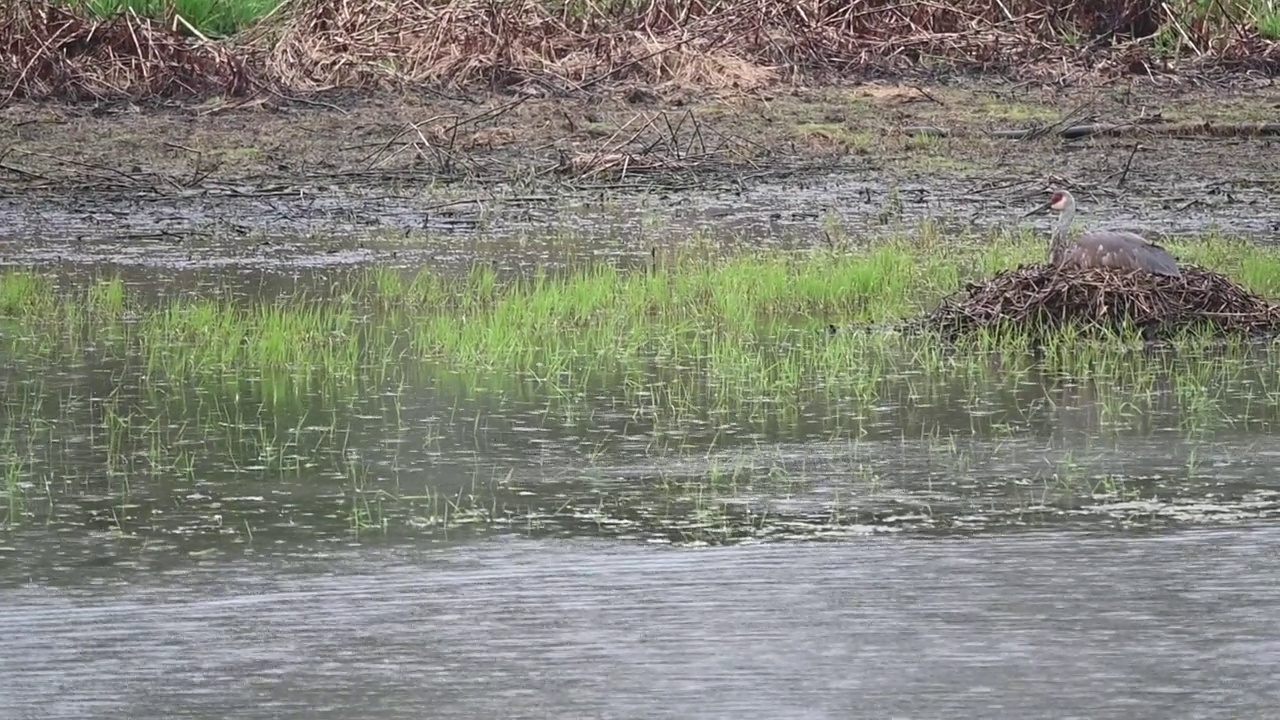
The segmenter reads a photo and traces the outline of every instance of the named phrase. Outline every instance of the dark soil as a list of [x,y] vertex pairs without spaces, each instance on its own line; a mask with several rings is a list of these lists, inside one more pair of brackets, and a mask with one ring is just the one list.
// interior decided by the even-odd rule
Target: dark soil
[[[661,100],[638,91],[589,101],[490,97],[464,101],[415,98],[354,100],[344,104],[236,105],[217,101],[180,109],[16,103],[0,111],[0,193],[96,191],[131,195],[224,191],[228,183],[239,193],[303,186],[397,187],[459,182],[533,187],[667,184],[677,186],[842,169],[894,178],[949,177],[993,182],[1060,182],[1076,187],[1143,193],[1172,178],[1199,177],[1206,188],[1227,193],[1234,186],[1274,183],[1280,175],[1274,138],[1132,136],[1065,141],[1053,136],[1021,141],[986,137],[988,130],[1098,121],[1201,120],[1225,122],[1272,120],[1280,109],[1280,89],[1270,86],[1246,90],[1140,91],[1127,84],[1077,92],[975,83],[964,86],[869,85]],[[914,137],[908,131],[922,126],[944,128],[948,138]]]
[[[1214,224],[1253,235],[1280,236],[1280,212],[1271,205],[1280,187],[1280,154],[1276,137],[1148,134],[1141,125],[1129,136],[1066,140],[1051,133],[1027,140],[992,139],[989,130],[1151,120],[1230,123],[1270,121],[1280,107],[1280,89],[1267,85],[1248,90],[1212,88],[1161,92],[1126,83],[1069,92],[977,81],[961,85],[871,84],[659,99],[635,89],[584,100],[486,96],[468,100],[413,97],[347,97],[340,101],[237,105],[220,101],[176,108],[16,102],[0,110],[0,256],[6,262],[129,260],[138,263],[257,264],[269,261],[364,262],[420,249],[435,257],[462,259],[474,253],[475,230],[508,243],[586,221],[597,246],[613,233],[611,253],[645,255],[641,224],[655,202],[668,229],[777,237],[779,231],[817,242],[827,213],[835,213],[850,233],[941,214],[963,223],[1013,222],[1053,183],[1075,190],[1091,223],[1119,220],[1148,234],[1199,232]],[[947,137],[910,134],[921,126],[946,129]],[[588,215],[563,207],[592,205]]]

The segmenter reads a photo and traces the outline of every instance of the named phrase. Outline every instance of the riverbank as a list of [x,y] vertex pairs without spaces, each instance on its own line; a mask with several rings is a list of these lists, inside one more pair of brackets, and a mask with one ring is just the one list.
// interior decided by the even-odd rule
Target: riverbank
[[[594,102],[555,99],[452,101],[407,98],[395,103],[365,99],[346,107],[238,108],[220,104],[165,111],[22,103],[0,110],[0,134],[8,137],[0,161],[0,222],[17,258],[37,248],[41,257],[97,257],[95,248],[124,241],[141,259],[165,257],[176,263],[205,247],[221,263],[264,241],[292,243],[302,236],[339,234],[372,248],[395,236],[391,253],[410,249],[423,231],[485,228],[515,235],[542,234],[573,206],[592,206],[611,225],[605,206],[623,196],[653,197],[654,215],[706,207],[739,228],[837,212],[846,228],[872,228],[920,212],[949,214],[980,223],[1030,207],[1052,182],[1076,190],[1096,219],[1119,215],[1151,232],[1203,232],[1205,221],[1256,234],[1273,233],[1266,199],[1275,189],[1270,137],[1215,132],[1215,128],[1253,128],[1271,119],[1280,96],[1273,87],[1244,91],[1206,89],[1164,94],[1123,85],[1075,94],[982,81],[954,86],[863,85],[849,88],[797,89],[751,98],[708,97],[681,105],[635,106],[622,97]],[[1055,128],[1102,123],[1124,129],[1108,135],[1064,139]],[[992,136],[991,129],[1041,129],[1023,140]],[[922,128],[946,129],[945,137],[918,131]],[[317,250],[313,262],[337,259]],[[821,232],[820,224],[806,221],[806,232]],[[87,219],[114,216],[110,226]]]
[[[1063,28],[1095,28],[1103,16],[1141,19],[1138,5],[1078,7],[1052,21],[1032,2],[1006,18],[943,32],[968,10],[918,5],[931,25],[886,9],[863,18],[777,16],[769,32],[833,45],[818,54],[758,46],[751,55],[730,42],[747,5],[729,2],[682,25],[628,12],[590,12],[551,23],[544,8],[520,5],[538,21],[544,50],[563,54],[531,74],[495,62],[533,64],[532,55],[468,52],[473,61],[446,73],[414,53],[444,46],[412,32],[422,14],[395,15],[405,2],[289,4],[226,40],[201,40],[173,17],[164,26],[126,15],[102,25],[93,18],[32,2],[6,5],[10,45],[0,51],[9,92],[0,113],[0,223],[8,240],[72,238],[88,248],[106,227],[81,218],[113,216],[112,234],[156,257],[154,243],[211,239],[223,257],[227,242],[248,238],[256,242],[316,232],[411,234],[437,223],[516,224],[533,213],[630,194],[717,193],[717,198],[785,185],[788,193],[843,178],[861,194],[820,191],[762,206],[753,222],[840,206],[870,225],[921,198],[943,208],[1020,208],[1052,182],[1086,192],[1098,213],[1140,214],[1159,231],[1180,226],[1187,211],[1227,218],[1253,213],[1273,190],[1270,151],[1280,97],[1270,65],[1276,49],[1259,22],[1241,30],[1239,43],[1208,42],[1228,25],[1200,22],[1186,39],[1206,43],[1191,55],[1160,39],[1181,25],[1167,19],[1131,40],[1075,47]],[[549,40],[547,33],[573,30],[619,53],[619,40],[684,32],[699,42],[657,46],[649,64],[582,56]],[[510,36],[530,29],[503,14],[516,7],[460,1],[430,6],[459,29],[486,17]],[[753,83],[679,65],[672,57],[710,61],[729,51],[772,74]],[[362,55],[354,38],[341,58],[328,38],[361,28],[402,43]],[[312,53],[283,64],[295,78],[266,78],[269,58],[303,35],[316,44]],[[1040,48],[1038,75],[1017,52],[973,56],[958,39]],[[1166,73],[1105,59],[1159,49]],[[58,58],[32,53],[54,35],[63,44],[91,36],[94,41]],[[564,75],[569,56],[577,57],[601,76]],[[354,75],[324,79],[307,67],[345,68]],[[915,49],[890,52],[871,40],[884,36]],[[960,44],[941,55],[924,38]],[[852,66],[854,57],[898,66]],[[827,33],[801,33],[805,21]],[[701,45],[715,27],[719,44]],[[1272,232],[1265,220],[1249,232]],[[555,73],[572,85],[547,83]]]

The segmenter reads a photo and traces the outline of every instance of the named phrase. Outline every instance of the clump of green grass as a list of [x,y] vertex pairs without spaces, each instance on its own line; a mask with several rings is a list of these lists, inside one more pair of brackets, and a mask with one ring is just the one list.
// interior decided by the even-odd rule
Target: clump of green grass
[[1264,37],[1273,40],[1280,39],[1280,4],[1273,0],[1182,0],[1170,4],[1168,14],[1156,37],[1159,46],[1174,51],[1184,49],[1190,37],[1204,36],[1202,30],[1208,28],[1225,39],[1230,34],[1237,33],[1239,28],[1251,28]]
[[[282,0],[67,0],[67,4],[82,6],[97,16],[110,17],[131,9],[140,16],[162,21],[170,21],[174,15],[179,16],[199,32],[207,36],[223,37],[232,35],[248,27],[273,11],[281,4]],[[187,29],[180,25],[176,29],[183,31]]]
[[1227,276],[1248,289],[1265,297],[1275,298],[1280,296],[1280,253],[1271,248],[1239,238],[1227,237],[1213,231],[1195,239],[1175,239],[1162,244],[1182,262],[1212,269]]
[[55,295],[53,284],[47,276],[20,271],[9,271],[0,277],[0,316],[13,317],[24,317],[39,316],[52,311],[58,299]]
[[1260,34],[1267,38],[1280,41],[1280,4],[1272,0],[1258,0],[1250,10],[1250,18]]
[[[918,338],[875,328],[921,314],[960,285],[1044,256],[1043,240],[1028,234],[947,237],[931,226],[918,232],[801,253],[762,252],[723,257],[681,256],[656,266],[632,271],[597,262],[554,273],[544,270],[506,281],[485,264],[460,277],[371,267],[337,283],[323,297],[298,294],[287,299],[244,301],[220,291],[215,297],[142,302],[116,277],[65,287],[27,270],[0,274],[0,314],[19,328],[8,337],[17,354],[78,353],[82,347],[142,360],[151,373],[174,381],[248,376],[290,378],[299,384],[380,382],[401,374],[406,361],[428,363],[443,369],[581,383],[600,377],[664,366],[698,371],[725,394],[752,387],[779,391],[836,377],[852,383],[896,353],[936,370],[946,362]],[[1177,242],[1175,249],[1185,260],[1224,270],[1264,296],[1280,293],[1280,252],[1244,242],[1210,237]],[[1029,344],[1027,337],[1001,332],[974,338],[975,352],[1012,351]],[[865,328],[827,337],[826,325]],[[1135,336],[1113,338],[1118,347],[1138,343]],[[1062,347],[1079,347],[1080,339],[1063,335]],[[874,388],[868,384],[854,394],[867,396]]]

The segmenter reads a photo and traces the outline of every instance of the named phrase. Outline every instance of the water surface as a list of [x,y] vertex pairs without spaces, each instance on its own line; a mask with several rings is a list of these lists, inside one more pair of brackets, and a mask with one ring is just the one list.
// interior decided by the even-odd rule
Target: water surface
[[[853,369],[757,385],[712,362],[665,367],[655,357],[590,382],[405,362],[390,378],[320,379],[302,388],[248,370],[175,382],[149,370],[143,358],[89,343],[71,355],[3,323],[0,423],[0,618],[11,631],[0,659],[0,717],[746,717],[1266,717],[1279,698],[1278,561],[1280,349],[1264,343],[1232,352],[1131,353],[1107,365],[1113,374],[1020,367],[1005,356],[953,359],[927,372],[906,353],[876,359],[875,375]],[[147,235],[154,207],[118,221],[134,225],[89,236],[32,215],[8,228],[5,263],[57,263],[67,283],[108,257],[139,297],[201,296],[211,277],[241,300],[326,288],[343,270],[311,267],[380,262],[461,267],[482,256],[511,271],[584,254],[644,259],[664,229],[734,228],[711,241],[811,245],[831,216],[794,194],[766,213],[759,193],[694,204],[525,208],[522,215],[434,214],[406,235],[412,212],[376,214],[367,237],[344,225],[331,199],[311,199],[306,213],[258,208],[246,216],[278,223],[279,238],[256,226],[253,243],[195,232],[187,215],[169,216],[174,235]],[[927,197],[908,194],[901,217],[928,211]],[[554,222],[593,241],[544,231]],[[794,336],[761,338],[779,348]]]
[[1280,638],[1273,622],[1280,605],[1280,534],[1270,525],[1148,534],[1035,533],[969,538],[865,538],[857,541],[684,549],[602,541],[499,540],[437,547],[334,547],[304,556],[191,562],[159,574],[131,575],[100,569],[68,581],[0,590],[0,621],[13,630],[0,657],[0,700],[10,717],[431,717],[800,718],[967,717],[1210,718],[1267,717],[1280,694]]

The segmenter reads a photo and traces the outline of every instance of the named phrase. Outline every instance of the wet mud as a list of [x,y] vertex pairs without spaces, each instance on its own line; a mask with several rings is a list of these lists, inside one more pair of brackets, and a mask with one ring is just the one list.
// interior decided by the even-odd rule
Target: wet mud
[[[1065,140],[1051,134],[1031,140],[992,139],[991,129],[1060,126],[1081,121],[1256,121],[1280,106],[1280,92],[1267,88],[1232,94],[1216,90],[1171,98],[1119,87],[1070,95],[990,85],[930,88],[864,86],[638,106],[629,103],[492,99],[472,104],[413,101],[391,107],[372,100],[350,106],[225,110],[204,115],[195,110],[89,112],[66,106],[10,105],[0,115],[11,139],[0,148],[0,263],[64,263],[196,268],[331,266],[376,262],[466,264],[486,255],[516,267],[593,254],[642,257],[672,235],[703,234],[720,243],[819,244],[833,227],[861,235],[930,218],[949,226],[986,228],[1048,221],[1020,218],[1053,183],[1073,188],[1090,225],[1124,227],[1159,236],[1219,230],[1267,241],[1280,237],[1280,213],[1270,201],[1280,186],[1280,155],[1275,138],[1143,135]],[[947,128],[946,138],[912,136],[908,130],[924,126]]]
[[[784,716],[918,716],[945,706],[956,717],[1116,716],[1264,716],[1276,693],[1274,632],[1280,406],[1272,346],[1247,354],[1139,353],[1081,378],[1051,369],[986,371],[987,357],[930,379],[904,359],[859,369],[867,378],[798,379],[779,390],[714,375],[698,358],[654,359],[652,372],[578,380],[408,364],[383,380],[362,363],[348,380],[297,369],[288,379],[233,365],[170,380],[139,350],[111,356],[105,343],[13,334],[0,403],[0,621],[21,629],[0,656],[0,704],[24,717],[273,715],[422,717],[522,717],[616,715]],[[142,298],[231,287],[263,298],[295,291],[306,273],[335,276],[365,262],[463,268],[479,258],[511,270],[586,257],[637,258],[676,242],[810,247],[839,231],[855,236],[907,228],[929,217],[952,229],[1047,223],[1022,217],[1053,183],[1071,187],[1090,226],[1125,226],[1159,235],[1221,230],[1267,242],[1280,238],[1280,156],[1271,138],[1135,136],[1083,139],[990,140],[985,131],[1044,123],[1148,119],[1260,121],[1280,107],[1275,89],[1143,96],[1128,87],[1066,92],[992,85],[915,88],[869,86],[656,104],[488,100],[230,109],[216,104],[173,111],[21,105],[0,106],[0,266],[114,267]],[[922,125],[949,129],[942,139],[903,132]]]

